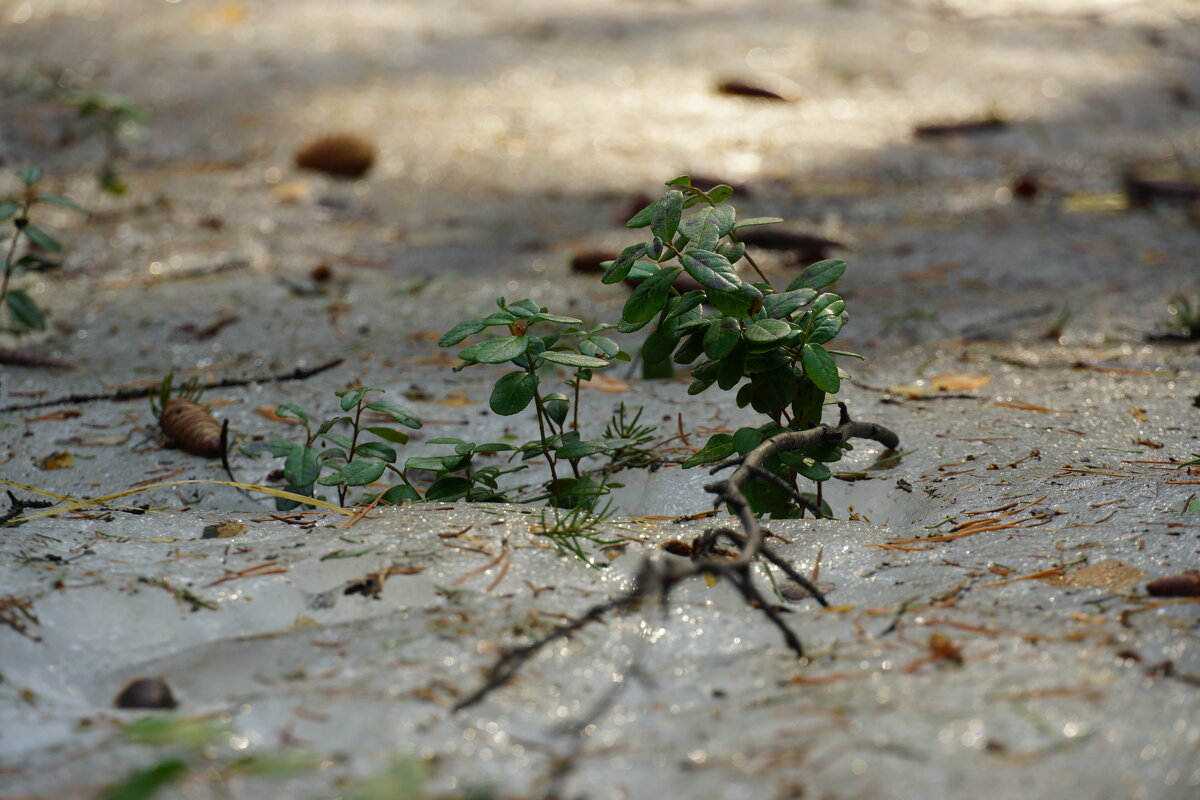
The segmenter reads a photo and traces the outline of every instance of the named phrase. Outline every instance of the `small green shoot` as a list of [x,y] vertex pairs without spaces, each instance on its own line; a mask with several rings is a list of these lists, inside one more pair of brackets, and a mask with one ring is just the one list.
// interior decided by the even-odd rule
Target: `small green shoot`
[[[0,224],[11,220],[12,231],[0,231],[0,242],[9,239],[4,259],[3,275],[0,279],[0,307],[7,316],[7,324],[0,325],[0,331],[20,335],[47,327],[42,310],[25,289],[12,284],[13,279],[36,268],[43,263],[42,253],[60,253],[63,249],[61,242],[43,227],[34,224],[30,218],[32,209],[38,205],[55,205],[85,214],[91,213],[70,199],[62,196],[40,193],[37,188],[42,176],[42,168],[34,166],[18,173],[24,188],[19,194],[0,199]],[[23,241],[25,251],[19,258],[17,254]]]
[[[396,463],[399,457],[394,445],[407,444],[408,435],[395,427],[364,420],[364,413],[369,411],[411,429],[421,429],[422,421],[408,409],[383,400],[370,400],[367,394],[383,390],[369,387],[360,387],[350,390],[336,392],[341,410],[349,413],[325,419],[314,431],[309,414],[297,405],[289,403],[280,404],[275,410],[276,416],[299,420],[306,432],[304,444],[278,440],[254,442],[242,447],[243,454],[256,455],[265,452],[277,458],[284,458],[283,474],[288,491],[311,498],[316,485],[337,487],[339,504],[345,506],[349,488],[375,483],[389,470],[402,480],[381,493],[380,502],[392,504],[420,500],[420,495]],[[300,503],[277,497],[276,505],[279,510],[290,510]],[[350,432],[348,436],[341,431],[347,426]]]

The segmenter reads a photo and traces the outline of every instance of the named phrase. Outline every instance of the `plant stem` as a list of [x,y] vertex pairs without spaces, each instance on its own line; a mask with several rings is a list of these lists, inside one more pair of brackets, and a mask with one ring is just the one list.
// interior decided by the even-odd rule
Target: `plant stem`
[[534,396],[536,413],[541,439],[542,451],[549,465],[552,477],[553,492],[556,506],[560,504],[561,499],[555,460],[551,454],[547,445],[546,425],[545,418],[547,417],[539,390],[535,390]]
[[[13,270],[15,253],[23,228],[14,226],[16,230],[13,236],[5,259],[3,276],[0,282],[0,308],[4,305],[7,296],[10,278]],[[22,202],[21,209],[16,219],[23,220],[27,218],[31,198],[28,190]]]
[[[351,446],[347,455],[347,464],[351,463],[354,459],[355,450],[360,429],[360,420],[363,409],[363,404],[361,398],[356,405],[356,411],[354,420],[352,426]],[[339,504],[344,506],[348,488],[344,483],[338,485],[339,499]]]

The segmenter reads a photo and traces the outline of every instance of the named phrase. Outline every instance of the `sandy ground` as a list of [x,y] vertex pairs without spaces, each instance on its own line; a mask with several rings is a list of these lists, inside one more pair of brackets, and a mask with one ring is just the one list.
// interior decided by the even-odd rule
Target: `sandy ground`
[[[518,681],[461,715],[449,712],[504,647],[522,642],[626,587],[641,558],[705,525],[648,519],[704,511],[703,475],[671,468],[627,480],[602,571],[560,556],[537,534],[537,507],[416,505],[377,512],[348,530],[334,513],[297,528],[229,488],[193,483],[132,496],[148,512],[50,516],[5,529],[0,554],[0,797],[88,797],[140,767],[186,764],[163,797],[1009,797],[1186,798],[1200,786],[1195,598],[1149,598],[1147,583],[1197,566],[1197,420],[1197,346],[1162,340],[1170,296],[1200,291],[1196,210],[1171,201],[1130,209],[1121,178],[1129,169],[1188,177],[1200,151],[1200,7],[1190,2],[554,2],[114,2],[0,2],[3,187],[15,188],[15,168],[41,163],[50,186],[95,210],[87,220],[54,208],[42,220],[68,244],[60,268],[21,279],[50,317],[49,331],[6,343],[75,362],[77,371],[2,367],[0,478],[64,495],[91,497],[158,480],[222,479],[220,465],[160,446],[147,404],[87,398],[154,383],[169,369],[207,381],[261,379],[205,394],[238,437],[293,433],[255,410],[287,401],[330,414],[336,389],[368,382],[428,421],[406,454],[432,436],[531,434],[528,423],[486,413],[490,373],[452,373],[431,338],[505,294],[596,321],[616,318],[625,293],[568,269],[572,253],[633,242],[618,217],[634,198],[684,171],[740,183],[739,213],[785,217],[789,229],[836,239],[851,268],[839,284],[853,319],[838,344],[865,354],[843,395],[856,416],[893,427],[908,454],[896,468],[829,485],[838,520],[771,523],[783,553],[828,586],[832,611],[788,603],[810,661],[797,664],[768,623],[725,586],[686,586],[665,609],[616,617],[539,656]],[[628,377],[629,391],[584,397],[598,422],[622,401],[671,429],[735,428],[754,419],[718,396],[685,397],[684,383]],[[119,95],[153,116],[125,145],[126,197],[110,198],[95,187],[102,142],[84,137],[66,100],[74,91]],[[202,718],[222,728],[141,745],[119,731],[140,714],[112,707],[131,678],[159,676],[175,691],[180,719]],[[345,129],[374,142],[377,162],[365,179],[344,182],[294,168],[293,152],[316,136]],[[990,133],[919,139],[913,127],[992,116],[1010,124]],[[777,103],[716,92],[722,80],[753,82],[788,99]],[[236,456],[238,478],[262,483],[277,464]],[[233,519],[248,527],[234,539],[201,539],[204,527]],[[759,253],[768,273],[785,282],[796,267],[778,253]],[[996,529],[938,540],[973,520],[996,518]],[[879,450],[868,445],[839,466],[863,472]],[[302,381],[272,379],[338,359],[343,363]],[[390,569],[377,596],[350,589]],[[1013,194],[1026,174],[1040,189],[1030,201]],[[973,388],[931,391],[939,375]]]

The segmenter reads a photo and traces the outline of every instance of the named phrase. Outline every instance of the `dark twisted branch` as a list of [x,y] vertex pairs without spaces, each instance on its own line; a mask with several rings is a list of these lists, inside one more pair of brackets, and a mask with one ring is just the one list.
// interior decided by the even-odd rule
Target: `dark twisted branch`
[[[633,587],[621,596],[593,606],[581,617],[524,646],[509,651],[493,665],[483,686],[455,705],[457,711],[476,704],[513,679],[523,665],[546,645],[571,635],[610,612],[631,607],[644,598],[656,597],[664,604],[675,586],[685,580],[704,574],[727,578],[747,603],[761,611],[780,631],[788,648],[803,658],[803,648],[799,639],[782,618],[777,608],[766,600],[752,582],[751,565],[760,556],[779,567],[786,575],[805,589],[822,605],[829,605],[820,590],[765,544],[762,529],[741,489],[750,480],[771,473],[763,466],[767,459],[780,453],[817,446],[840,447],[853,438],[870,439],[890,449],[897,449],[900,441],[895,433],[879,424],[852,421],[844,403],[839,403],[840,418],[837,426],[820,425],[806,430],[779,434],[765,441],[744,457],[723,462],[716,469],[737,467],[728,478],[706,484],[705,490],[715,495],[716,505],[725,504],[740,521],[745,534],[725,528],[709,529],[694,543],[691,562],[662,562],[647,557],[640,567]],[[740,547],[737,555],[731,558],[714,555],[715,546],[722,536]]]

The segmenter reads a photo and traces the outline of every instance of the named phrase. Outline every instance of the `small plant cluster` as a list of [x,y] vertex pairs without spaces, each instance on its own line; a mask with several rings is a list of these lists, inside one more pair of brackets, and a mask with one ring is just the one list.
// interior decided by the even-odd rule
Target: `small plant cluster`
[[[654,323],[641,351],[646,365],[692,364],[690,395],[713,387],[736,392],[735,402],[765,414],[767,423],[715,435],[682,466],[693,467],[745,454],[777,434],[818,426],[827,396],[839,392],[841,375],[833,356],[852,354],[826,348],[846,323],[845,302],[838,294],[820,291],[840,278],[847,265],[836,258],[807,266],[782,292],[777,290],[748,255],[736,232],[743,228],[782,222],[777,218],[739,219],[728,201],[734,191],[724,184],[704,192],[684,176],[669,182],[669,191],[627,221],[630,228],[649,228],[651,239],[626,247],[615,260],[604,263],[603,283],[637,282],[617,325],[581,331],[578,320],[550,315],[529,301],[508,305],[499,299],[500,313],[456,325],[438,343],[450,347],[490,327],[505,327],[507,335],[476,342],[460,350],[461,368],[478,363],[511,363],[519,369],[497,380],[490,406],[498,414],[516,414],[534,402],[541,438],[522,447],[522,451],[542,453],[551,467],[551,491],[556,505],[572,506],[578,499],[602,493],[595,481],[581,474],[579,459],[614,449],[613,439],[582,441],[577,430],[579,381],[621,354],[616,344],[598,333],[611,327],[628,334]],[[764,465],[765,473],[744,488],[754,511],[782,517],[801,515],[804,507],[829,514],[820,497],[819,485],[831,476],[826,464],[839,460],[844,448],[815,445],[774,455]],[[576,398],[570,431],[564,426],[569,409],[565,395],[541,395],[539,371],[562,364],[577,370],[567,381]],[[791,489],[798,475],[816,482],[819,490],[798,505]],[[531,336],[528,328],[539,321],[573,326],[546,336]],[[745,258],[762,281],[744,281],[735,265]],[[702,288],[681,291],[676,284],[685,272]],[[571,464],[572,478],[560,478],[557,467],[563,460]],[[615,431],[627,442],[630,430]],[[700,207],[685,218],[685,209]]]
[[[391,425],[373,425],[364,421],[364,412],[374,412],[410,429],[421,429],[422,421],[407,409],[384,400],[369,400],[368,394],[383,390],[369,387],[336,392],[341,411],[350,413],[325,419],[314,431],[309,414],[299,406],[289,403],[280,404],[275,410],[276,416],[298,420],[304,427],[307,435],[303,444],[279,440],[252,442],[241,449],[244,454],[255,455],[266,452],[277,458],[284,458],[283,475],[289,492],[312,498],[316,485],[337,487],[339,505],[345,505],[349,487],[365,486],[379,480],[388,470],[399,476],[402,482],[387,489],[377,497],[377,502],[396,503],[421,500],[421,496],[409,482],[403,470],[395,465],[399,455],[393,445],[407,443],[409,436]],[[289,510],[299,505],[298,501],[276,498],[277,509]],[[349,436],[342,431],[345,427],[349,427]]]
[[[684,176],[669,182],[667,192],[628,221],[629,228],[649,228],[650,239],[625,248],[615,260],[604,263],[603,283],[636,282],[618,323],[587,326],[578,318],[555,314],[529,299],[510,302],[501,296],[493,313],[458,323],[438,340],[441,347],[461,347],[456,371],[480,365],[508,365],[491,390],[488,407],[496,414],[509,417],[532,409],[539,434],[523,444],[478,443],[456,438],[432,438],[428,443],[453,447],[449,454],[410,456],[400,468],[394,444],[407,442],[407,435],[395,428],[364,425],[363,411],[376,411],[411,429],[422,422],[408,410],[382,401],[368,402],[368,387],[338,393],[343,411],[354,415],[330,418],[313,430],[307,412],[289,403],[279,406],[276,414],[303,422],[307,434],[304,444],[277,441],[255,442],[243,450],[285,458],[283,474],[290,491],[310,497],[316,485],[338,486],[338,501],[344,504],[348,487],[370,485],[390,470],[402,480],[377,497],[377,501],[394,503],[422,499],[406,471],[430,470],[435,478],[423,495],[428,500],[508,501],[499,479],[526,467],[479,466],[478,457],[504,452],[545,462],[551,477],[531,501],[546,500],[556,509],[580,510],[579,515],[557,514],[547,530],[571,531],[570,539],[607,512],[595,512],[596,501],[610,490],[605,476],[616,469],[652,466],[655,429],[621,407],[598,437],[585,439],[580,429],[580,389],[595,373],[629,357],[607,332],[631,333],[653,324],[641,350],[647,365],[692,364],[690,395],[716,387],[735,392],[735,404],[761,412],[767,419],[760,425],[714,435],[682,465],[692,467],[745,456],[778,436],[818,428],[827,397],[837,393],[843,376],[833,357],[857,355],[828,348],[847,320],[843,298],[824,289],[842,277],[847,265],[839,259],[819,261],[800,272],[782,291],[775,288],[747,253],[738,230],[783,221],[777,218],[740,219],[728,201],[734,190],[723,185],[704,191]],[[771,453],[741,487],[752,511],[778,518],[831,513],[820,497],[820,484],[832,477],[827,464],[840,460],[848,440],[816,437]],[[735,265],[745,259],[761,281],[745,281]],[[817,493],[801,493],[795,488],[798,476],[816,482]],[[607,455],[607,467],[587,469],[585,459]],[[685,272],[700,288],[677,288]],[[382,441],[363,441],[366,433]]]
[[[0,305],[7,317],[7,322],[0,326],[0,331],[18,335],[45,328],[46,322],[41,309],[26,290],[15,285],[13,279],[43,264],[42,252],[59,253],[63,248],[62,244],[44,228],[33,223],[29,217],[34,206],[47,204],[65,207],[84,214],[90,213],[73,200],[62,196],[40,193],[37,188],[43,172],[38,166],[18,172],[23,188],[19,194],[0,200],[0,223],[11,221],[11,228],[0,232],[0,242],[8,239],[0,285]],[[23,240],[26,245],[26,251],[21,257],[16,256]]]
[[125,161],[127,144],[150,120],[150,114],[146,109],[109,94],[78,86],[79,76],[70,70],[51,70],[18,76],[7,81],[0,91],[10,97],[27,96],[47,105],[54,106],[73,113],[73,124],[66,124],[56,142],[62,147],[97,139],[102,152],[95,173],[97,185],[106,193],[118,197],[127,194],[128,184],[121,172],[121,163]]
[[[602,333],[616,326],[605,324],[586,329],[578,318],[552,314],[529,299],[509,303],[502,297],[497,299],[498,311],[482,318],[461,322],[439,339],[439,346],[450,347],[491,328],[499,328],[503,334],[465,346],[458,354],[462,362],[454,371],[480,364],[511,364],[515,369],[497,379],[488,401],[492,412],[505,416],[517,415],[532,405],[540,436],[517,447],[524,458],[541,457],[547,462],[551,476],[546,496],[557,507],[591,506],[596,498],[608,492],[606,486],[581,468],[582,459],[599,454],[611,454],[616,449],[633,445],[633,440],[609,436],[585,441],[579,431],[579,404],[581,384],[615,360],[630,360],[617,343]],[[562,365],[570,371],[564,383],[571,394],[546,390],[542,383]]]
[[1171,297],[1168,304],[1168,320],[1172,329],[1180,337],[1191,340],[1200,339],[1200,297],[1194,305],[1185,294],[1180,293]]

